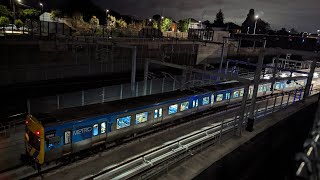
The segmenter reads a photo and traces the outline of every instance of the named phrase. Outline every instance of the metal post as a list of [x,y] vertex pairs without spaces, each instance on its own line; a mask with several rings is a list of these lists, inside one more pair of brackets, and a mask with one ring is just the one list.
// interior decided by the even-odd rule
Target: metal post
[[221,140],[223,128],[224,120],[224,118],[221,122],[220,129],[219,142],[219,144],[221,144]]
[[84,90],[82,90],[82,106],[84,106]]
[[268,107],[268,100],[270,99],[267,99],[266,106],[265,105],[264,117],[266,115]]
[[242,100],[241,106],[239,119],[238,124],[238,136],[241,136],[242,132],[242,126],[244,121],[246,109],[246,103],[248,98],[249,90],[249,84],[245,86],[244,89],[244,94]]
[[103,87],[102,92],[102,103],[104,103],[105,95],[105,87]]
[[121,84],[120,87],[120,99],[123,99],[123,84]]
[[30,99],[27,99],[27,108],[28,114],[31,114],[31,108],[30,103]]
[[296,100],[297,89],[295,89],[295,91],[294,98],[292,103],[294,103]]
[[271,82],[272,94],[274,91],[274,85],[276,80],[276,76],[278,72],[277,73],[279,59],[280,55],[279,53],[276,58],[276,60],[274,64],[273,75],[272,84]]
[[315,58],[312,63],[310,70],[310,72],[308,76],[307,83],[306,85],[304,94],[303,99],[305,99],[309,96],[310,92],[310,88],[311,88],[312,81],[316,66],[317,62],[317,59]]
[[148,80],[149,65],[149,61],[147,60],[145,61],[144,70],[144,81],[143,94],[144,96],[147,95],[147,86],[148,82],[147,84]]
[[174,77],[173,83],[173,87],[172,91],[176,90],[175,89],[175,85],[176,79]]
[[182,75],[181,89],[182,90],[184,90],[186,87],[187,71],[188,70],[184,69]]
[[223,39],[222,49],[221,54],[221,59],[219,69],[219,73],[221,73],[222,72],[222,68],[224,59],[224,55],[225,43],[225,39]]
[[242,40],[241,38],[238,42],[237,54],[238,56],[240,51]]
[[162,94],[164,91],[165,77],[164,79],[163,77],[162,84]]
[[290,90],[287,101],[287,107],[289,104],[291,94],[291,92]]
[[282,95],[280,106],[279,109],[283,108],[282,107],[284,96],[283,92]]
[[60,99],[58,94],[57,97],[57,109],[60,109]]
[[229,73],[228,72],[229,62],[228,60],[226,66],[225,70],[225,74]]
[[274,111],[276,104],[277,99],[277,95],[276,94],[273,106],[272,112],[274,112]]
[[152,92],[152,79],[150,82],[150,88],[149,93],[151,96]]
[[264,44],[263,47],[266,48],[267,40],[264,40]]
[[135,96],[138,97],[139,95],[139,85],[137,81],[136,84],[136,92]]
[[246,130],[250,132],[254,131],[253,130],[254,120],[254,113],[256,101],[259,84],[261,72],[262,71],[262,67],[264,58],[265,51],[263,50],[261,50],[259,56],[258,64],[256,68],[254,79],[254,86],[252,96],[251,104],[250,108],[250,112],[249,116]]
[[137,49],[135,45],[132,49],[132,61],[131,76],[131,94],[133,98],[135,95],[135,80],[136,76],[135,78],[136,74],[136,61]]

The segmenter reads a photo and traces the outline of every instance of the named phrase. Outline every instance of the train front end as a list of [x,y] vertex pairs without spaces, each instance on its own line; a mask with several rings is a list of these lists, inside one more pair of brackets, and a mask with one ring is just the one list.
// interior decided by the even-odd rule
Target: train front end
[[30,160],[35,163],[35,165],[39,166],[44,163],[44,128],[40,122],[33,116],[32,115],[28,115],[26,119],[25,138],[26,157]]

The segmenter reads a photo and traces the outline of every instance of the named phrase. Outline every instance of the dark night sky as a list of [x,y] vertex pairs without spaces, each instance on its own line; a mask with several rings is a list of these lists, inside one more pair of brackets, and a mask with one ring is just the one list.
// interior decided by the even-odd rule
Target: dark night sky
[[139,18],[148,18],[155,14],[162,14],[173,18],[177,20],[190,17],[194,17],[196,19],[201,20],[202,14],[204,14],[203,20],[208,20],[213,21],[218,10],[221,8],[225,15],[225,22],[232,21],[241,25],[245,18],[250,8],[254,8],[256,13],[261,14],[261,18],[270,23],[272,28],[277,29],[282,27],[298,29],[300,31],[307,31],[315,33],[317,29],[320,29],[320,0],[92,0],[101,7],[115,10],[122,14],[129,14]]

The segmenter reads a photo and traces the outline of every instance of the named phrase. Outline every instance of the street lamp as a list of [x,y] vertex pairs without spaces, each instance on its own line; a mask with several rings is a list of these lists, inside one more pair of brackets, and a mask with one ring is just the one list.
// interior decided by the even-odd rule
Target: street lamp
[[255,16],[255,20],[254,33],[252,34],[256,34],[256,33],[257,20],[259,19],[259,15],[257,15]]
[[164,16],[161,16],[161,19],[164,19]]
[[106,9],[106,19],[107,29],[108,27],[108,15],[109,11],[110,10]]
[[41,7],[42,9],[42,13],[43,11],[43,3],[40,2],[39,4]]

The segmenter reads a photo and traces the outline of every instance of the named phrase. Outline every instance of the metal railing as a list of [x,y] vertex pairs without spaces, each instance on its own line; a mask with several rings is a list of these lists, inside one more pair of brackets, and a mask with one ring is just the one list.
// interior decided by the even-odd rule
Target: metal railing
[[312,130],[310,131],[309,138],[303,143],[304,152],[298,153],[296,156],[297,165],[297,169],[295,173],[296,177],[296,179],[311,180],[319,180],[320,178],[320,165],[319,161],[320,155],[320,140],[320,107],[319,105],[320,95],[319,95],[317,108],[313,126]]
[[[132,158],[114,166],[110,166],[105,168],[97,174],[86,177],[83,179],[92,179],[96,180],[103,179],[127,179],[135,177],[139,179],[149,179],[162,172],[167,172],[170,167],[197,153],[201,152],[208,147],[222,142],[234,136],[236,131],[237,132],[239,117],[237,112],[233,118],[229,118],[200,129],[177,139],[166,143],[166,145],[154,148],[137,157]],[[257,106],[256,110],[254,111],[256,119],[260,121],[262,117],[275,112],[302,99],[303,98],[295,98],[298,92],[295,90],[284,94],[271,96],[269,98],[261,101],[267,101],[266,104],[261,107]],[[284,101],[284,97],[288,97],[286,102]],[[243,123],[245,128],[246,121],[243,122]],[[207,118],[212,115],[200,118]],[[246,115],[248,116],[248,107]],[[272,103],[268,104],[271,99]]]

